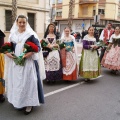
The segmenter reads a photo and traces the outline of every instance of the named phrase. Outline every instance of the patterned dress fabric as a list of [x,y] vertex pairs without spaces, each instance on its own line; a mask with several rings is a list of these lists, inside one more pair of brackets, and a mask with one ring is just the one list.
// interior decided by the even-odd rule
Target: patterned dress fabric
[[77,70],[78,72],[77,65],[77,58],[76,60],[77,56],[75,50],[75,46],[76,44],[74,42],[74,37],[72,36],[71,35],[69,40],[67,40],[64,38],[62,38],[62,42],[66,43],[65,44],[66,54],[66,66],[63,67],[63,80],[67,80],[72,81],[77,80],[77,74],[78,76]]
[[[50,81],[55,81],[63,79],[62,78],[62,69],[61,65],[60,54],[58,50],[51,50],[53,51],[49,52],[48,56],[45,58],[44,59],[45,65],[46,75],[46,79]],[[56,39],[55,38],[51,38],[47,36],[45,41],[49,44],[56,44]]]
[[110,41],[108,42],[112,43],[112,45],[111,49],[107,52],[105,54],[102,60],[101,64],[105,67],[112,70],[120,70],[120,35],[116,36],[114,33],[111,37]]
[[92,38],[87,35],[86,35],[83,40],[83,48],[82,55],[80,63],[80,76],[86,78],[95,78],[99,76],[101,71],[100,70],[100,64],[99,57],[97,53],[97,50],[92,51],[90,48],[90,45],[94,45],[96,43],[96,39],[94,38]]

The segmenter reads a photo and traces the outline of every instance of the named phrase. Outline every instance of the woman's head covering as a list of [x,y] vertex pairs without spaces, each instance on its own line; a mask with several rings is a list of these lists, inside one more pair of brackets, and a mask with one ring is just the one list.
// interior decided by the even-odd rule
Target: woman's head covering
[[[65,36],[65,29],[68,28],[70,31],[70,28],[68,27],[65,27],[62,33],[61,38],[64,38]],[[70,32],[69,35],[70,37]]]
[[28,22],[28,17],[24,15],[18,15],[10,31],[10,33],[14,33],[14,32],[18,31],[19,27],[18,28],[17,22],[18,18],[22,18],[20,17],[25,18],[26,18],[27,21],[26,30],[34,35],[35,38],[39,39],[38,36],[30,26]]
[[[54,23],[50,23],[48,26],[44,35],[44,38],[46,38],[49,33],[49,26],[52,25],[54,26],[54,34],[56,35],[56,27]],[[57,37],[58,36],[56,36],[56,37]]]

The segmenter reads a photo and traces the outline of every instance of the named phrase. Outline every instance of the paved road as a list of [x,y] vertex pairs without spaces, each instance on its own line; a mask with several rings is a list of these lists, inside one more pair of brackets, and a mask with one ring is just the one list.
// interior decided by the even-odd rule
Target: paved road
[[[0,105],[0,120],[120,120],[120,74],[116,76],[116,75],[111,74],[109,70],[102,68],[102,74],[103,76],[89,83],[84,83],[83,81],[81,85],[80,82],[82,81],[81,77],[77,82],[72,83],[58,82],[57,84],[53,85],[48,85],[44,84],[44,92],[46,96],[45,99],[46,104],[39,107],[34,108],[33,112],[29,115],[25,116],[22,111],[18,111],[13,108],[7,101],[5,103],[1,104]],[[62,89],[60,88],[65,88],[66,90]],[[51,94],[46,94],[49,93]]]

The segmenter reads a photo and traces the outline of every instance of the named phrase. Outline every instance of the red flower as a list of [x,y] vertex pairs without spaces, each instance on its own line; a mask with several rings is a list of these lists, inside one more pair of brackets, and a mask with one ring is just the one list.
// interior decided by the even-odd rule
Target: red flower
[[7,42],[3,44],[2,47],[5,46],[7,46],[11,47],[11,43]]
[[0,50],[0,53],[12,52],[12,47],[11,49],[12,45],[12,44],[8,42],[7,42],[3,44]]
[[38,46],[32,42],[26,42],[27,46],[28,45],[32,48],[33,52],[38,52]]

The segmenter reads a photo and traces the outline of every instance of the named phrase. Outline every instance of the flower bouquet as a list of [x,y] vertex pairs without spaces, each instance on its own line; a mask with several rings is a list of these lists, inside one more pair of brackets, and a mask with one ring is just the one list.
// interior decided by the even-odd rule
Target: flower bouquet
[[43,47],[47,47],[48,44],[43,38],[40,42],[42,47],[43,49]]
[[43,38],[40,42],[42,47],[43,56],[44,58],[48,56],[48,55],[51,50],[48,46],[47,48],[48,44]]
[[10,52],[8,53],[12,52],[12,44],[8,42],[7,42],[5,43],[4,43],[0,49],[0,53],[5,53],[3,54]]
[[5,43],[4,43],[0,49],[0,53],[4,53],[4,54],[8,53],[12,53],[10,54],[14,57],[13,58],[14,61],[17,65],[19,61],[17,60],[18,58],[17,57],[13,52],[12,47],[12,43],[8,42],[7,42]]
[[69,42],[67,42],[65,43],[66,49],[66,51],[69,51],[67,52],[71,51],[72,51],[72,50],[74,46],[74,45],[73,41]]
[[13,57],[13,59],[16,65],[24,66],[25,60],[24,55],[29,52],[38,52],[38,46],[35,44],[31,42],[26,42],[24,46],[23,53],[22,52],[18,58],[12,51],[12,43],[6,42],[8,43],[6,43],[0,48],[0,52],[5,54],[6,53],[11,53]]
[[64,42],[60,44],[59,45],[60,49],[62,49],[66,47],[65,43]]
[[18,65],[23,66],[24,66],[25,62],[25,58],[24,57],[26,53],[31,52],[38,52],[38,46],[32,42],[26,42],[24,45],[23,54],[22,52],[18,58],[17,57],[18,63]]
[[102,40],[98,40],[100,41],[95,44],[99,47],[106,47],[106,45]]

